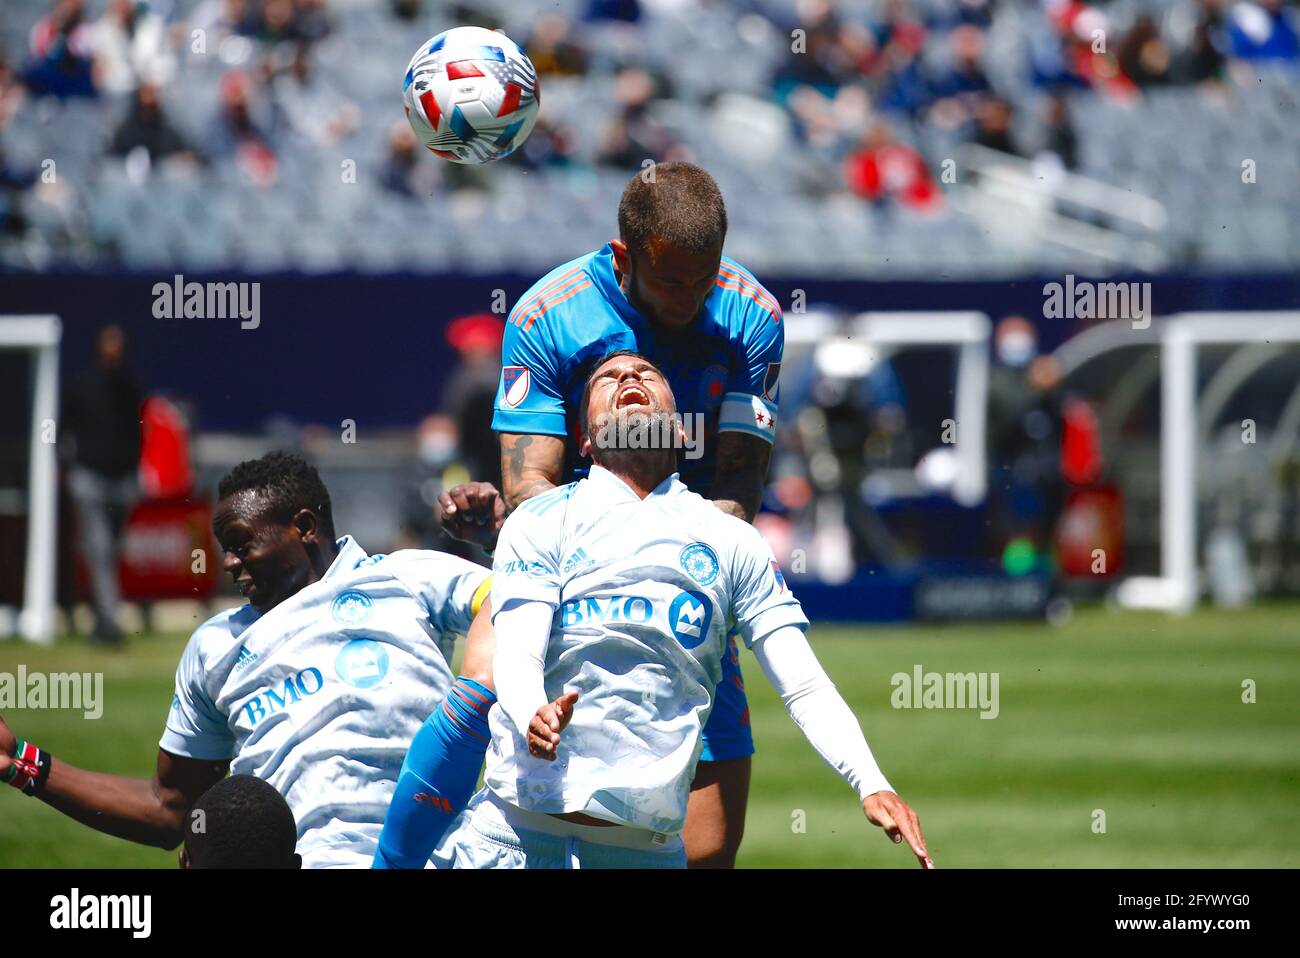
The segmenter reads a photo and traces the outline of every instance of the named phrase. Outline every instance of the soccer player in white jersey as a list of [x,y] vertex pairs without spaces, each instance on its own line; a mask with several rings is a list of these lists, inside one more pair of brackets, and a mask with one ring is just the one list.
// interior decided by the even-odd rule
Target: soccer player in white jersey
[[583,396],[582,448],[595,462],[588,478],[536,496],[519,507],[504,523],[494,558],[492,605],[497,641],[493,669],[499,706],[491,711],[485,787],[473,797],[434,853],[435,864],[456,867],[685,867],[681,831],[705,722],[713,705],[728,628],[733,622],[815,750],[856,790],[866,817],[897,842],[905,839],[923,867],[932,867],[918,819],[881,773],[853,715],[817,661],[804,635],[808,622],[759,532],[686,488],[676,476],[674,441],[683,440],[671,390],[661,372],[642,355],[618,351],[596,365]]
[[213,526],[225,555],[222,563],[249,602],[206,621],[194,632],[182,656],[152,780],[81,770],[16,737],[0,720],[0,778],[101,832],[170,849],[182,840],[186,813],[201,795],[230,771],[255,775],[274,786],[287,801],[297,823],[297,848],[305,867],[369,867],[407,748],[422,723],[453,685],[449,663],[454,635],[466,633],[487,589],[488,571],[444,553],[411,550],[370,557],[351,536],[335,537],[329,495],[315,469],[296,455],[276,453],[237,465],[221,482]]

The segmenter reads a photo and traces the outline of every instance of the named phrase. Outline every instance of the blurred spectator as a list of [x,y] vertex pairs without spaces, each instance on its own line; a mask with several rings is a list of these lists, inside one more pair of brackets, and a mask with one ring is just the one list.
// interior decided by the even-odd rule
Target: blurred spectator
[[588,66],[588,52],[573,35],[571,26],[567,19],[557,14],[542,16],[534,26],[530,36],[525,44],[529,57],[536,69],[539,77],[554,76],[575,76],[585,74]]
[[927,38],[927,33],[923,24],[912,15],[905,0],[889,0],[883,25],[877,30],[877,45],[881,52],[871,69],[879,89],[876,98],[879,108],[884,111],[900,113],[909,117],[915,116],[932,101],[931,91],[921,63],[921,57]]
[[517,151],[516,156],[522,165],[531,169],[542,169],[548,167],[564,168],[572,165],[575,161],[576,144],[574,131],[568,126],[552,124],[546,115],[540,115],[530,136]]
[[246,73],[235,71],[223,75],[220,86],[220,100],[218,114],[213,120],[206,145],[206,155],[220,159],[233,160],[244,173],[261,185],[274,180],[276,169],[275,153],[260,124],[253,119],[252,82]]
[[271,99],[277,130],[285,128],[302,142],[317,146],[330,146],[345,138],[357,129],[360,119],[360,109],[326,79],[325,75],[314,68],[310,46],[304,43],[296,44],[289,70],[275,76],[270,83]]
[[145,82],[140,84],[133,97],[127,115],[114,133],[109,149],[110,154],[124,157],[138,148],[147,151],[151,166],[177,154],[194,159],[197,155],[162,112],[159,88],[152,83]]
[[1046,134],[1044,146],[1047,152],[1054,154],[1059,158],[1063,167],[1068,170],[1075,170],[1078,165],[1078,149],[1076,133],[1070,116],[1068,102],[1065,96],[1060,92],[1049,95],[1045,126]]
[[1224,53],[1227,44],[1224,21],[1220,0],[1200,0],[1199,7],[1191,34],[1186,45],[1175,58],[1176,75],[1181,81],[1197,83],[1221,79],[1226,61]]
[[447,327],[446,340],[459,353],[460,361],[443,387],[440,408],[457,426],[461,458],[473,479],[490,482],[500,488],[501,464],[497,437],[491,426],[497,390],[501,377],[500,354],[505,325],[499,316],[487,312],[457,318]]
[[97,338],[95,367],[74,382],[64,402],[63,437],[59,447],[72,457],[67,465],[69,488],[78,508],[83,554],[91,577],[95,620],[92,641],[118,645],[123,639],[117,619],[119,601],[118,568],[121,538],[129,512],[138,494],[137,474],[141,445],[140,410],[144,396],[127,361],[125,333],[118,325],[104,326]]
[[1163,85],[1171,80],[1170,72],[1172,57],[1161,36],[1155,20],[1147,13],[1139,16],[1130,30],[1121,41],[1117,53],[1118,62],[1125,75],[1140,88]]
[[98,88],[109,93],[120,94],[133,90],[140,81],[164,85],[174,72],[175,61],[168,46],[167,29],[162,17],[152,11],[147,3],[136,0],[110,0],[105,13],[95,25],[94,38],[96,81]]
[[952,129],[960,127],[978,115],[982,104],[993,90],[981,64],[985,42],[983,32],[975,26],[963,25],[953,30],[950,36],[953,63],[947,70],[935,78],[931,87],[936,100],[929,115],[943,128]]
[[297,21],[294,0],[262,0],[260,19],[257,24],[255,37],[268,47],[284,42],[296,41],[304,38]]
[[1300,44],[1295,11],[1283,4],[1282,0],[1259,0],[1259,2],[1239,2],[1231,9],[1228,30],[1232,56],[1245,60],[1279,60],[1293,62],[1300,58]]
[[439,167],[424,155],[425,151],[406,120],[394,121],[390,129],[387,150],[380,169],[379,180],[384,188],[399,195],[409,197],[426,197],[433,194],[441,182]]
[[1039,355],[1036,328],[1023,317],[1013,316],[1000,320],[994,331],[994,363],[990,370],[988,412],[988,455],[993,473],[990,484],[990,500],[996,520],[994,532],[998,549],[1014,538],[1027,536],[1040,553],[1050,546],[1064,494],[1061,472],[1062,415],[1058,390],[1062,374],[1052,357]]
[[394,16],[400,21],[410,24],[417,22],[422,14],[423,0],[392,0],[391,4]]
[[297,0],[295,15],[295,27],[299,38],[306,43],[316,43],[332,33],[333,25],[328,9],[327,0]]
[[976,120],[977,125],[974,142],[987,148],[1011,155],[1022,155],[1011,132],[1012,118],[1012,109],[1009,103],[996,97],[988,97],[979,104]]
[[249,8],[249,0],[204,0],[195,10],[190,19],[190,28],[203,31],[204,37],[204,47],[207,54],[219,54],[222,42],[232,36],[252,36],[257,30],[259,21],[257,15]]
[[621,169],[638,168],[646,158],[662,161],[673,159],[678,140],[672,132],[651,116],[649,107],[658,94],[656,79],[647,71],[640,69],[625,69],[616,74],[614,85],[614,96],[621,109],[621,114],[605,131],[599,154],[599,163]]
[[60,97],[81,96],[94,96],[96,92],[93,75],[94,30],[86,20],[82,0],[58,0],[50,14],[36,23],[30,36],[30,57],[25,73],[26,83],[34,94],[49,94]]
[[897,142],[888,124],[882,121],[875,124],[863,140],[859,149],[848,157],[845,166],[845,177],[852,192],[879,205],[895,203],[915,212],[935,212],[942,206],[942,196],[921,155],[911,147]]

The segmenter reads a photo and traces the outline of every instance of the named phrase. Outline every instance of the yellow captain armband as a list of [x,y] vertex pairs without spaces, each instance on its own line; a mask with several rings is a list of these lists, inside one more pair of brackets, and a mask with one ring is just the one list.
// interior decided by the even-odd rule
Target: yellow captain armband
[[471,615],[477,615],[491,590],[492,577],[490,573],[480,584],[475,591],[472,598],[471,607]]

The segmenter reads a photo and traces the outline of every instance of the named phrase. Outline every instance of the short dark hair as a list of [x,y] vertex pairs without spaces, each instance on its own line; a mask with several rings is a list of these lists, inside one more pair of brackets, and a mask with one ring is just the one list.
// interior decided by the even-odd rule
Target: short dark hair
[[219,499],[225,499],[239,492],[250,491],[259,493],[267,500],[269,518],[288,524],[300,509],[308,509],[315,513],[321,522],[323,531],[332,538],[334,534],[332,510],[329,494],[315,467],[297,454],[283,451],[273,451],[257,459],[243,461],[230,470],[219,482],[218,491]]
[[656,165],[633,176],[624,189],[618,209],[618,222],[621,239],[633,250],[646,250],[651,239],[656,239],[671,247],[695,253],[703,253],[721,249],[727,230],[727,215],[722,195],[713,177],[703,168],[687,162],[673,161]]
[[184,841],[191,868],[288,868],[299,866],[296,857],[297,827],[291,810],[286,800],[272,785],[254,775],[238,774],[222,780],[203,793],[185,817]]
[[589,407],[591,388],[597,370],[610,360],[622,356],[634,357],[643,361],[651,366],[663,377],[663,372],[655,362],[647,356],[634,350],[628,349],[619,349],[606,354],[601,357],[590,367],[585,380],[580,402],[579,415],[580,432],[581,437],[589,436]]

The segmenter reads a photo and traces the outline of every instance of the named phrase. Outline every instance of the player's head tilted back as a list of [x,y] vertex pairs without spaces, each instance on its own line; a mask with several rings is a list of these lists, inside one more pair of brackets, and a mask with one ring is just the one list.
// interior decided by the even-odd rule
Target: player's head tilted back
[[611,242],[621,285],[630,302],[654,324],[678,329],[692,322],[714,290],[727,228],[727,216],[721,192],[711,175],[701,167],[686,162],[665,162],[636,173],[624,189],[618,211],[620,239]]
[[296,869],[302,866],[301,856],[296,852],[297,830],[293,815],[284,797],[270,784],[252,775],[239,774],[222,780],[204,792],[186,816],[184,842],[180,857],[181,868],[198,869],[246,868],[271,869]]
[[224,552],[223,567],[255,609],[264,613],[311,583],[321,578],[337,554],[329,493],[315,468],[299,456],[284,452],[272,452],[258,459],[240,462],[219,482],[219,500],[214,517],[214,531]]
[[677,451],[684,439],[672,389],[662,371],[645,356],[630,350],[620,350],[603,357],[594,367],[586,382],[581,400],[581,453],[600,465],[618,471],[632,461],[666,476],[675,470]]

